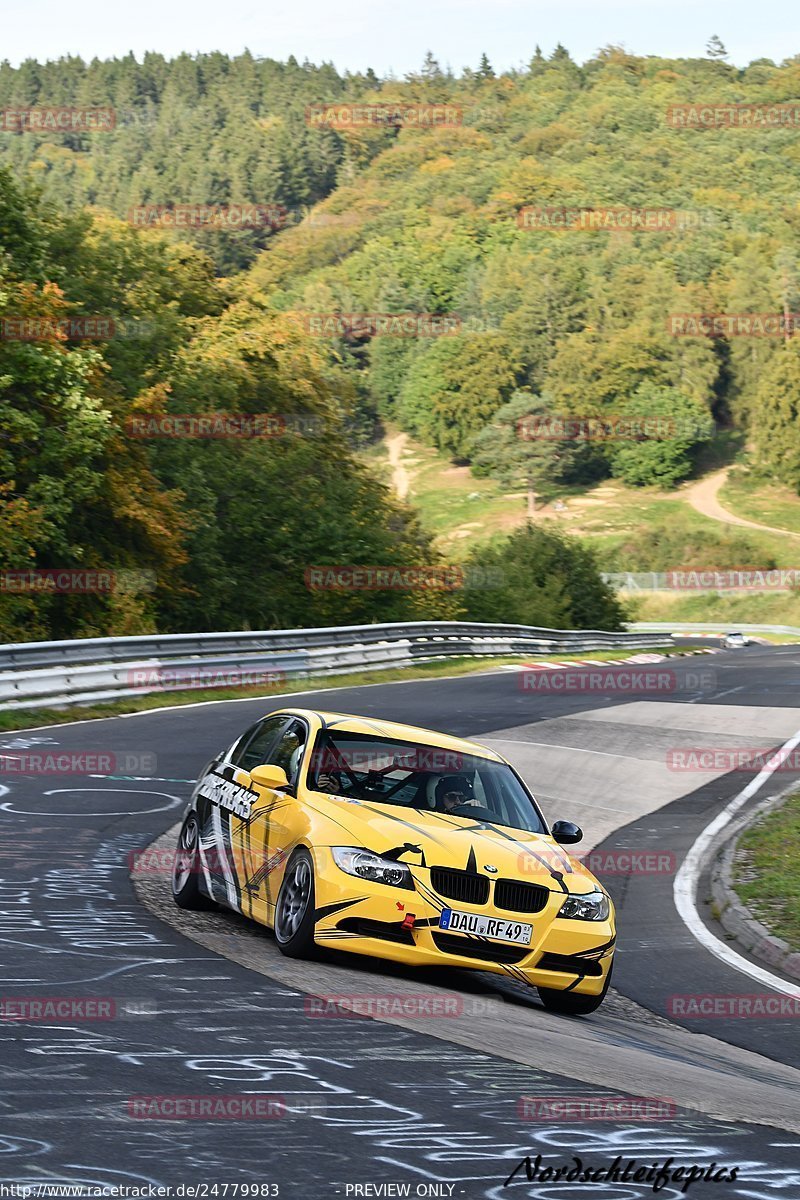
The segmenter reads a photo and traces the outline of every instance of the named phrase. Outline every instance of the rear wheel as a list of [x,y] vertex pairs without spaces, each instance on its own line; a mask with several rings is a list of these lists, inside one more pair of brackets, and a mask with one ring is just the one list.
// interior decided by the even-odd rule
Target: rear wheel
[[603,1002],[609,989],[613,967],[612,963],[600,994],[594,996],[541,987],[537,987],[540,999],[546,1009],[568,1015],[587,1015],[597,1010]]
[[296,851],[290,860],[279,893],[275,909],[274,930],[277,944],[283,954],[290,957],[305,958],[312,956],[315,950],[314,935],[315,896],[313,862],[308,851],[302,848]]
[[172,875],[172,893],[176,904],[185,909],[204,910],[216,908],[215,902],[200,889],[199,826],[196,813],[190,812],[185,819],[179,834]]

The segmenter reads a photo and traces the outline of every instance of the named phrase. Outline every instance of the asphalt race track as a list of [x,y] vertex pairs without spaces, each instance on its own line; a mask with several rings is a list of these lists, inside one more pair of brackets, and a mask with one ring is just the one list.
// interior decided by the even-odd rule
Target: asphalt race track
[[[3,1001],[29,1002],[27,1019],[0,1019],[0,1184],[192,1185],[260,1185],[244,1196],[529,1196],[539,1200],[637,1200],[654,1194],[652,1182],[529,1182],[522,1171],[503,1185],[525,1155],[543,1155],[542,1166],[609,1167],[617,1155],[648,1167],[671,1157],[677,1167],[739,1168],[736,1182],[666,1183],[657,1195],[800,1200],[800,1039],[797,1019],[694,1020],[677,1017],[669,997],[694,994],[753,995],[760,985],[710,955],[682,924],[671,897],[675,870],[703,828],[753,776],[670,769],[680,749],[779,746],[799,728],[800,647],[751,649],[677,660],[674,690],[659,695],[578,694],[522,688],[516,671],[403,683],[176,709],[0,736],[0,754],[24,754],[36,749],[114,754],[113,770],[77,776],[7,774],[0,798],[0,937],[3,947]],[[193,780],[209,756],[259,715],[285,703],[342,710],[438,727],[493,744],[521,770],[551,818],[576,819],[600,855],[652,849],[671,856],[669,870],[602,875],[618,904],[620,947],[610,1002],[589,1019],[559,1018],[496,976],[443,972],[425,975],[341,954],[311,965],[283,959],[267,933],[229,913],[186,914],[166,901],[163,876],[130,881],[130,860],[178,821]],[[307,994],[352,993],[458,996],[459,1014],[446,1018],[316,1018]],[[627,1096],[662,1097],[669,1115],[590,1120],[543,1118],[535,1104],[570,1097]],[[151,1097],[267,1099],[269,1115],[167,1119],[147,1106]],[[82,1004],[99,1001],[94,1016],[34,1018],[29,1005],[51,999]],[[783,791],[797,776],[778,771],[759,796]]]

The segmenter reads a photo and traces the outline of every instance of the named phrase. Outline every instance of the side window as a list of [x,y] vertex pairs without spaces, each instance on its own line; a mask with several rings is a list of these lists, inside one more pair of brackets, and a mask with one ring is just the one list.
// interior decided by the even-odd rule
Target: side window
[[293,720],[280,736],[267,761],[284,769],[291,786],[295,787],[298,780],[301,761],[308,735],[304,723],[298,720]]
[[267,718],[258,724],[250,736],[243,738],[233,755],[231,761],[236,765],[248,771],[254,767],[269,761],[268,755],[278,733],[287,723],[286,715]]
[[261,725],[261,721],[251,726],[232,743],[232,745],[220,756],[224,761],[238,764],[239,757],[245,747],[253,735],[257,732]]

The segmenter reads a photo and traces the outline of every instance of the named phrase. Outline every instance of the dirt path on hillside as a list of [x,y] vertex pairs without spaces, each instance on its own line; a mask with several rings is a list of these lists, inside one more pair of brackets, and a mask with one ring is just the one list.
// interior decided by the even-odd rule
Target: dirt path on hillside
[[403,500],[407,498],[410,485],[410,475],[402,460],[408,439],[407,434],[400,432],[386,437],[385,442],[387,450],[389,463],[392,474],[392,484],[399,498]]
[[694,509],[706,517],[731,525],[752,528],[800,540],[800,534],[756,522],[736,516],[723,507],[718,498],[718,493],[728,477],[729,469],[725,468],[702,479],[686,490],[685,497]]

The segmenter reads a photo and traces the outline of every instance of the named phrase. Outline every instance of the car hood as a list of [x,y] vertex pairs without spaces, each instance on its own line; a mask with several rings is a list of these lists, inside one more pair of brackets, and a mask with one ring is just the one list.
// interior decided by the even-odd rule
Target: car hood
[[313,806],[335,824],[330,833],[330,844],[363,846],[375,853],[414,865],[436,866],[473,871],[493,877],[511,878],[569,892],[585,893],[599,886],[594,877],[580,861],[570,856],[552,837],[497,825],[392,805],[345,799],[314,793]]

